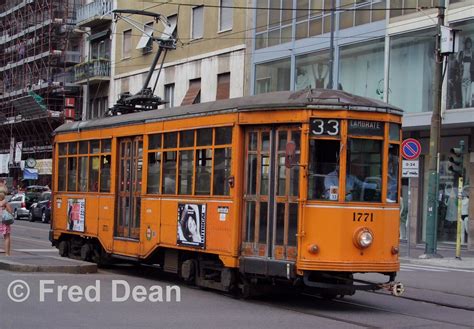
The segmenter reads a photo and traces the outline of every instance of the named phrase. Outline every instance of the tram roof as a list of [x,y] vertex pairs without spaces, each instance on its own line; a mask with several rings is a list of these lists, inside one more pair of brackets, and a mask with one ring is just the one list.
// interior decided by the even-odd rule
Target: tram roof
[[402,110],[381,101],[351,94],[343,91],[322,89],[307,89],[298,92],[286,91],[274,92],[256,95],[209,102],[163,109],[153,110],[83,121],[77,121],[64,124],[56,129],[54,133],[62,133],[76,131],[91,130],[101,128],[129,125],[171,120],[181,118],[196,117],[215,114],[284,109],[299,109],[306,108],[313,109],[363,111],[395,114],[402,115]]

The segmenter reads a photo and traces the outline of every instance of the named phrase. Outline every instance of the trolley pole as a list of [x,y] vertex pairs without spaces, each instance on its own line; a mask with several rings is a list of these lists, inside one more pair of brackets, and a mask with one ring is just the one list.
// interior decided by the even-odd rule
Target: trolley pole
[[435,46],[435,61],[433,87],[433,107],[430,132],[429,159],[428,172],[427,207],[426,238],[425,254],[421,256],[425,258],[440,257],[437,253],[437,233],[438,211],[438,194],[439,170],[438,166],[439,154],[439,147],[441,131],[441,102],[442,80],[442,74],[444,57],[441,53],[441,28],[444,24],[445,8],[445,0],[440,0],[440,4],[438,8],[438,13],[437,30]]

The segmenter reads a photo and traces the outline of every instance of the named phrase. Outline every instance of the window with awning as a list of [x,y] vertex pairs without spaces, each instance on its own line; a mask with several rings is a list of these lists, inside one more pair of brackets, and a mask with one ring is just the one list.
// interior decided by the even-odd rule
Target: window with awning
[[189,87],[187,92],[181,104],[182,105],[188,105],[200,103],[201,82],[201,78],[197,79],[190,80]]

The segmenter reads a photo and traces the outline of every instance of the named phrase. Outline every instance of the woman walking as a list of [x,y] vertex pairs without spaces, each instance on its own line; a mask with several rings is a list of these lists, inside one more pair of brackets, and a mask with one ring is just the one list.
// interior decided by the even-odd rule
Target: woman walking
[[[4,246],[5,254],[6,256],[10,256],[11,248],[11,240],[10,238],[11,228],[9,224],[3,224],[0,220],[0,234],[2,234],[4,239]],[[0,218],[2,218],[3,212],[6,211],[12,213],[12,209],[11,207],[5,199],[6,194],[7,192],[5,184],[1,184],[4,186],[0,186]]]

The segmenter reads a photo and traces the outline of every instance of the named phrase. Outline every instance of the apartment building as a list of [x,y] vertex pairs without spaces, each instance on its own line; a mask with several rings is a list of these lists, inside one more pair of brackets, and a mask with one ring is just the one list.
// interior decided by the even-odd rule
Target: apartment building
[[[405,113],[403,121],[404,138],[413,137],[422,143],[419,178],[404,178],[402,188],[401,239],[408,239],[411,245],[425,242],[426,229],[426,187],[433,90],[432,84],[434,66],[435,30],[438,1],[434,0],[361,1],[351,0],[336,0],[332,8],[332,0],[255,0],[253,36],[248,46],[252,54],[250,80],[250,93],[256,94],[280,90],[300,90],[306,88],[337,88],[362,96],[384,100],[403,109]],[[456,241],[457,198],[457,179],[449,169],[449,154],[452,147],[458,146],[460,140],[464,141],[468,152],[464,159],[464,182],[469,186],[464,189],[464,196],[471,195],[468,204],[469,220],[463,220],[462,244],[474,251],[474,203],[473,199],[474,169],[474,100],[473,93],[474,65],[472,47],[474,35],[474,1],[446,0],[446,25],[459,30],[459,51],[449,56],[443,83],[442,124],[439,165],[440,169],[439,198],[438,243],[452,244]],[[331,39],[334,51],[331,57]],[[333,38],[331,38],[331,25],[333,26]]]
[[21,183],[51,184],[52,151],[51,138],[53,130],[63,122],[66,117],[72,116],[72,112],[66,109],[74,107],[79,91],[73,83],[72,66],[79,62],[79,40],[75,39],[72,33],[74,25],[74,14],[77,0],[0,0],[0,175],[10,178],[9,186]]
[[[170,107],[242,96],[244,92],[246,10],[233,8],[233,6],[246,6],[247,1],[240,0],[200,1],[180,1],[176,3],[163,4],[162,2],[120,1],[116,2],[118,8],[136,9],[149,11],[163,15],[172,27],[171,32],[176,39],[176,49],[168,52],[163,68],[158,79],[158,66],[154,72],[149,86],[155,89],[155,94],[161,97],[167,102],[165,107]],[[121,93],[128,92],[134,94],[140,90],[158,48],[157,44],[152,42],[150,35],[163,37],[164,25],[146,16],[134,15],[130,17],[135,20],[136,27],[123,20],[118,21],[114,32],[115,40],[112,47],[113,69],[113,80],[110,92],[109,103],[113,103]],[[139,30],[137,26],[141,27],[147,34]]]

